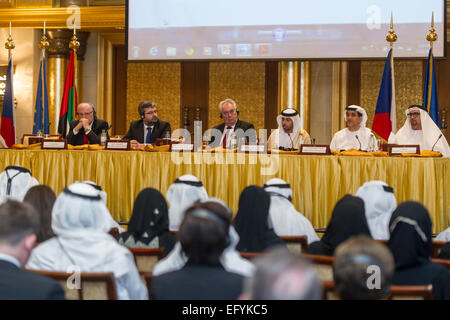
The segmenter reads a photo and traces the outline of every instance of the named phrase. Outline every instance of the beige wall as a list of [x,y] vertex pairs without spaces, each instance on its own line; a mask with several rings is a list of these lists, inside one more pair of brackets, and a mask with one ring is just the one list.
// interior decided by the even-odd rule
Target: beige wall
[[[98,48],[98,37],[97,33],[90,33],[87,43],[87,47],[85,55],[84,65],[83,72],[83,91],[82,100],[85,101],[90,102],[96,105],[97,99],[97,80]],[[103,114],[98,114],[99,118],[102,118]],[[81,102],[80,96],[79,101]]]

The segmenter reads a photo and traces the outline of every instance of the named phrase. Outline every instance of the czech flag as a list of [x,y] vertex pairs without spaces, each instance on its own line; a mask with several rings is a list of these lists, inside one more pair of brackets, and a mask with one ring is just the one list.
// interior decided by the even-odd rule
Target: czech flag
[[6,85],[4,98],[0,132],[1,135],[5,141],[6,145],[10,148],[14,144],[16,143],[15,130],[14,100],[13,87],[13,68],[12,55],[9,60],[7,71],[6,80]]

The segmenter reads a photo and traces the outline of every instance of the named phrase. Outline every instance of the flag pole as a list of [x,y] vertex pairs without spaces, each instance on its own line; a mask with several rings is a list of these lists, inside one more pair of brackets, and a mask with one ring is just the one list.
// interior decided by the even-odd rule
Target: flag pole
[[[46,113],[45,106],[46,108],[46,98],[47,94],[46,89],[47,89],[46,85],[46,81],[45,60],[46,50],[48,50],[50,45],[48,39],[47,41],[46,32],[46,22],[44,19],[43,33],[40,42],[39,47],[42,53],[42,71],[41,75],[42,77],[41,81],[42,85],[42,94],[41,101],[42,105],[43,117],[42,115],[43,127],[42,125],[44,135],[47,136],[48,133],[49,135],[50,126],[50,122],[48,121],[47,129],[45,125]],[[47,105],[47,113],[49,112],[48,107],[48,102]]]
[[[77,62],[76,64],[77,58],[77,50],[79,49],[80,45],[80,44],[78,41],[76,34],[76,30],[77,26],[76,25],[76,21],[74,21],[73,28],[73,35],[71,40],[69,44],[69,48],[74,51],[74,88],[75,86],[74,94],[74,98],[75,100],[76,95],[75,78],[75,76],[77,72]],[[77,107],[76,102],[74,101],[74,116],[73,114],[74,118],[77,111],[76,109]]]
[[433,42],[437,41],[438,37],[438,36],[435,31],[436,31],[434,27],[434,12],[433,10],[432,15],[431,26],[430,33],[427,35],[426,40],[430,42],[430,49],[433,49]]
[[11,20],[9,23],[9,36],[7,39],[6,44],[5,42],[5,47],[8,51],[8,60],[11,59],[12,51],[15,47],[15,45],[13,41],[12,34],[12,29]]

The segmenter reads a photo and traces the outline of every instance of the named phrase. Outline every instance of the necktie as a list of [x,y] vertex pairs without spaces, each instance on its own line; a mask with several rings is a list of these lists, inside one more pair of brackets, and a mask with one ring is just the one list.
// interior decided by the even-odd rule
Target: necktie
[[150,138],[152,130],[152,129],[151,127],[147,127],[147,131],[148,129],[145,141],[145,143],[148,143],[146,144],[150,143]]
[[227,146],[228,130],[232,129],[231,126],[227,126],[226,128],[227,132],[226,130],[222,143],[222,147],[225,149]]
[[85,133],[83,133],[83,140],[84,144],[89,144],[89,141]]

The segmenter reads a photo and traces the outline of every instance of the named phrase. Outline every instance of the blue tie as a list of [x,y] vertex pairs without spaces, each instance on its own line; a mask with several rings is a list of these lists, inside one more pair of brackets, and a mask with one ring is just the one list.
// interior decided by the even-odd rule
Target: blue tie
[[150,138],[152,130],[152,129],[151,127],[147,127],[148,132],[147,133],[145,143],[148,143],[146,144],[150,143]]

